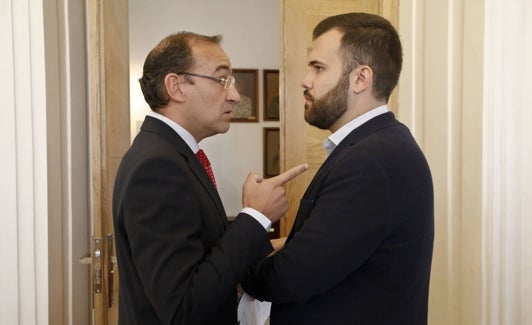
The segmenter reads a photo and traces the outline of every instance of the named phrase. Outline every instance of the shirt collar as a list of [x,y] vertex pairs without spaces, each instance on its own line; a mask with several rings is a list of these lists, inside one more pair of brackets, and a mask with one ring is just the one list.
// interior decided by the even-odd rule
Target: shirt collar
[[363,114],[352,120],[344,125],[331,135],[323,142],[323,146],[327,154],[328,157],[332,152],[344,138],[354,130],[368,121],[378,116],[388,112],[388,108],[386,104],[369,111]]
[[195,154],[199,150],[199,146],[194,137],[185,129],[177,123],[163,115],[153,111],[151,111],[147,115],[159,120],[163,122],[169,126],[181,137]]

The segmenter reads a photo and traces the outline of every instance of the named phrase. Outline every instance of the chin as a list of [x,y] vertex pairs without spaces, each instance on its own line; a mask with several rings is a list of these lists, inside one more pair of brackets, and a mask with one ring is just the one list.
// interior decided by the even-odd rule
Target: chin
[[229,123],[225,126],[220,128],[219,132],[220,134],[228,132],[228,131],[230,128],[230,123]]

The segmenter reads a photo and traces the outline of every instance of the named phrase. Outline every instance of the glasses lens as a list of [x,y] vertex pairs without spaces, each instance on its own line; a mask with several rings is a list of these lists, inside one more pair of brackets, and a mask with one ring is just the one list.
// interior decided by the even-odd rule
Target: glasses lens
[[225,80],[224,88],[227,89],[231,87],[232,86],[234,86],[235,82],[235,78],[232,76],[228,76]]

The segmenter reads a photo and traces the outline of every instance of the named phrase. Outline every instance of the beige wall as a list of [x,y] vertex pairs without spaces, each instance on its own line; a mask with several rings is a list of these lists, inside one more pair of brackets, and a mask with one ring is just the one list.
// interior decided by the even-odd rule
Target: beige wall
[[425,151],[432,169],[435,187],[436,233],[430,299],[429,323],[433,325],[462,324],[532,324],[527,308],[532,305],[531,264],[532,237],[530,220],[531,176],[529,169],[532,159],[532,133],[527,126],[531,123],[530,73],[531,65],[526,58],[532,54],[530,45],[532,8],[530,1],[518,0],[504,2],[487,0],[457,1],[400,1],[400,31],[405,47],[405,68],[400,83],[399,106],[399,118],[409,125]]
[[[478,117],[482,116],[482,88],[476,84],[467,82],[466,77],[472,74],[482,80],[483,1],[468,1],[467,8],[464,2],[450,1],[401,1],[400,31],[405,47],[405,68],[400,83],[399,106],[399,118],[410,126],[427,156],[432,171],[435,190],[435,223],[436,231],[430,293],[429,324],[480,324],[481,280],[480,260],[481,204],[482,183],[480,166],[482,162],[482,120]],[[477,49],[475,57],[471,59],[471,52]],[[466,178],[470,180],[469,186],[464,187]],[[466,38],[471,40],[464,44]]]

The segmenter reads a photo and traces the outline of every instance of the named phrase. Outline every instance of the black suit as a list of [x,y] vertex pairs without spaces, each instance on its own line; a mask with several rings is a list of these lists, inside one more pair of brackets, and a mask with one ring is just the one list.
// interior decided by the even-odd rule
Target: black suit
[[264,258],[272,249],[265,229],[253,218],[244,214],[239,215],[228,230],[226,215],[220,198],[205,171],[191,150],[175,131],[158,119],[147,117],[138,136],[122,160],[117,174],[113,196],[113,212],[118,263],[120,275],[119,323],[125,325],[144,324],[236,324],[237,285],[248,267],[259,259]]
[[389,112],[372,119],[351,132],[328,157],[315,176],[301,200],[293,228],[283,249],[275,256],[267,259],[243,283],[244,290],[262,300],[272,301],[271,324],[331,324],[390,325],[395,324],[414,325],[427,323],[428,292],[434,233],[433,192],[432,178],[426,159],[407,128],[396,120],[393,113]]

